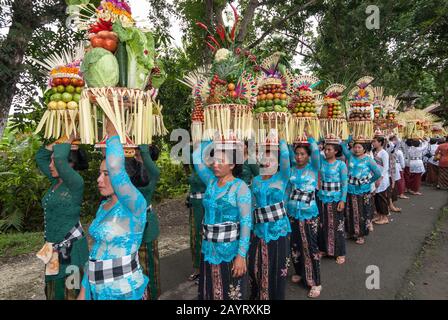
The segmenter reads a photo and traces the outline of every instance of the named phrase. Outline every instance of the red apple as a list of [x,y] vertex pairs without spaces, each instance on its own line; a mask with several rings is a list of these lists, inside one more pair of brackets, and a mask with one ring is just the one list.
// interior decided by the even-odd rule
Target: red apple
[[69,78],[63,78],[62,81],[62,85],[66,86],[70,85],[71,81]]

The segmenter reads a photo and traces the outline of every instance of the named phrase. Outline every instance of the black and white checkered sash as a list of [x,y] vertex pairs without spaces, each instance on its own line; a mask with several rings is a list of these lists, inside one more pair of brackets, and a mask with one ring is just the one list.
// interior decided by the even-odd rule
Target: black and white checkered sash
[[284,206],[284,202],[282,201],[268,206],[257,208],[254,211],[255,219],[255,223],[259,223],[274,222],[280,219],[286,215],[286,211]]
[[204,193],[198,192],[192,192],[194,193],[190,193],[190,198],[193,199],[203,199],[204,195]]
[[89,264],[88,273],[89,282],[93,284],[101,284],[110,283],[127,277],[138,270],[140,266],[138,258],[138,252],[134,252],[136,253],[118,258],[106,260],[89,260]]
[[306,203],[306,204],[310,204],[312,200],[316,199],[315,198],[315,192],[313,191],[309,192],[303,191],[299,189],[295,189],[291,192],[290,197],[290,199],[293,200]]
[[423,158],[421,157],[411,157],[408,159],[412,161],[417,160],[423,160]]
[[321,190],[323,191],[336,192],[341,191],[341,183],[339,182],[328,182],[322,181]]
[[373,176],[370,172],[367,176],[360,178],[355,177],[353,176],[349,176],[349,178],[348,183],[352,185],[359,186],[367,184],[369,184]]
[[208,241],[215,242],[231,242],[239,239],[239,223],[228,221],[223,223],[213,224],[203,224],[203,239]]
[[63,264],[67,264],[71,262],[70,254],[73,243],[78,240],[84,237],[84,232],[82,226],[79,221],[65,236],[63,241],[53,244],[53,249],[59,252],[59,261]]

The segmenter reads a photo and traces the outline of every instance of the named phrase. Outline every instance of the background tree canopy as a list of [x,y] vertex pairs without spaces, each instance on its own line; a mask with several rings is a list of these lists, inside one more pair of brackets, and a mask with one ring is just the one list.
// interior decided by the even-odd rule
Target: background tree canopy
[[[188,129],[192,103],[189,89],[177,81],[186,73],[210,61],[211,55],[205,44],[205,33],[195,25],[198,20],[212,26],[234,20],[229,2],[236,6],[240,14],[239,27],[236,37],[238,45],[249,49],[261,59],[277,51],[284,51],[289,58],[301,62],[295,64],[296,72],[312,73],[323,80],[322,89],[331,82],[338,82],[352,87],[355,80],[364,75],[372,75],[376,79],[374,85],[384,86],[387,94],[400,94],[409,89],[422,96],[415,105],[422,108],[438,100],[445,109],[448,104],[448,2],[444,0],[395,0],[288,0],[284,1],[266,0],[243,0],[237,1],[215,0],[145,0],[151,5],[146,17],[153,25],[159,56],[164,62],[168,78],[160,89],[159,98],[164,107],[163,112],[166,125],[170,131],[176,128]],[[30,57],[40,60],[56,51],[71,47],[83,37],[67,27],[66,1],[62,0],[5,0],[0,8],[0,135],[3,139],[0,153],[5,159],[0,161],[2,178],[0,189],[6,192],[0,195],[0,226],[29,225],[37,215],[40,196],[46,186],[37,178],[28,180],[20,176],[33,168],[32,152],[42,141],[31,135],[44,110],[38,98],[47,81],[35,64],[30,63]],[[170,192],[158,195],[160,199],[185,191],[185,182],[178,191],[169,189],[171,179],[178,182],[183,171],[177,167],[169,167],[173,174],[162,179]],[[367,29],[366,21],[370,14],[365,11],[370,4],[379,7],[379,29]],[[176,18],[183,33],[181,48],[175,46],[170,30],[171,17]],[[19,192],[36,194],[18,208],[14,203],[14,195]],[[86,176],[86,185],[95,185],[93,172]],[[158,142],[167,152],[169,141],[168,137]],[[16,182],[25,185],[25,190],[10,189]],[[89,192],[92,196],[89,212],[95,209],[94,194]],[[73,4],[89,0],[67,0]],[[161,162],[165,166],[171,166],[166,158]],[[8,118],[9,127],[4,134]],[[25,216],[13,216],[17,212]],[[23,162],[20,167],[15,162]],[[9,116],[11,110],[16,112]]]

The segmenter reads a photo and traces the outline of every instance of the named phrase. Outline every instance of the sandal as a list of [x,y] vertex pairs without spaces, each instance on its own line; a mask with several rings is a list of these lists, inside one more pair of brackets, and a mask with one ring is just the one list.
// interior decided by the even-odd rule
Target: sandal
[[338,256],[336,259],[336,263],[339,264],[344,264],[345,262],[345,256]]
[[311,298],[315,298],[319,297],[322,289],[322,287],[320,284],[319,286],[315,286],[311,287],[310,292],[309,290],[308,297]]
[[359,238],[356,240],[356,244],[357,244],[361,245],[365,243],[365,238]]
[[199,279],[199,273],[194,273],[192,274],[188,277],[189,282],[190,281],[194,281]]
[[390,211],[397,213],[402,211],[402,209],[401,208],[393,207],[394,208],[390,208]]
[[298,275],[294,275],[291,277],[291,281],[294,283],[298,283],[300,282],[302,278]]
[[404,195],[399,195],[398,198],[403,199],[408,199],[410,198]]

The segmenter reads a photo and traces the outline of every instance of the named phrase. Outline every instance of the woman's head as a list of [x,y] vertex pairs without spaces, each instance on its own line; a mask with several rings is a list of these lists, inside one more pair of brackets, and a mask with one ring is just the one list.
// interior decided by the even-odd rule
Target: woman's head
[[[79,150],[71,150],[67,159],[70,165],[74,170],[79,171],[85,170],[88,169],[89,164],[88,163],[88,157],[86,152],[82,149],[77,149]],[[59,174],[55,165],[54,158],[52,154],[49,166],[50,172],[53,178],[59,178]]]
[[372,142],[372,144],[373,148],[377,150],[382,148],[386,145],[385,144],[386,141],[384,137],[375,137]]
[[[144,187],[149,184],[149,177],[147,172],[143,164],[134,158],[125,158],[125,169],[133,185],[138,188]],[[101,195],[105,197],[112,196],[114,193],[112,185],[109,178],[109,175],[106,164],[106,160],[103,160],[100,167],[100,174],[97,180],[99,190]]]
[[260,175],[273,175],[277,173],[279,169],[279,152],[278,148],[270,149],[272,148],[267,148],[262,154],[260,160],[259,158],[260,168]]
[[437,144],[438,143],[438,139],[436,138],[431,138],[430,140],[430,144],[433,145]]
[[237,150],[234,149],[228,150],[217,149],[212,151],[213,161],[211,167],[216,177],[219,178],[225,177],[231,175],[235,177],[239,177],[242,172],[242,166],[241,161],[237,161],[238,159],[237,154],[238,156]]
[[354,142],[352,150],[354,155],[356,156],[360,156],[366,153],[371,151],[371,144],[369,143]]
[[343,156],[342,155],[342,149],[340,145],[338,144],[333,144],[327,143],[324,148],[325,158],[327,159],[331,159],[339,157]]
[[295,159],[298,165],[300,166],[304,166],[307,164],[308,164],[310,156],[311,156],[311,149],[309,145],[301,144],[300,144],[295,147]]
[[99,176],[97,180],[98,187],[100,194],[104,197],[109,197],[113,195],[114,193],[107,168],[106,163],[106,159],[101,162],[100,168],[100,172]]

